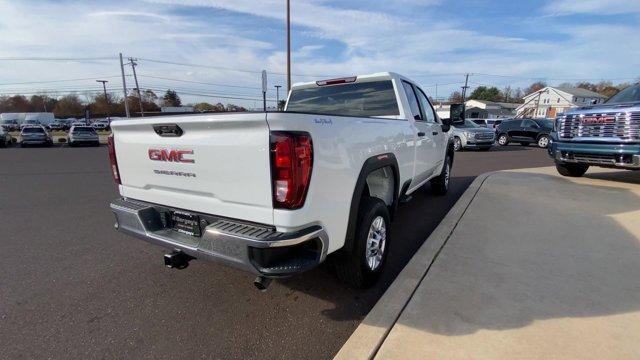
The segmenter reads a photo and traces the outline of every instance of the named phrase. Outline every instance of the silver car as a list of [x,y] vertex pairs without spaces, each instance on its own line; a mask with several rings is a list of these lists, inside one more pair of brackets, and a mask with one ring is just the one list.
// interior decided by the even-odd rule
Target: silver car
[[22,128],[20,136],[21,138],[21,147],[25,147],[29,145],[36,145],[53,146],[53,139],[49,132],[44,128],[46,127],[39,125],[41,126],[26,126]]
[[0,129],[0,147],[5,147],[10,146],[12,142],[12,138],[8,131],[4,130],[1,126]]
[[452,127],[453,133],[454,150],[459,151],[465,149],[470,149],[489,150],[493,145],[495,141],[495,134],[493,130],[483,127],[468,119],[463,124]]
[[96,146],[100,145],[99,141],[99,137],[95,130],[90,126],[85,125],[83,126],[72,126],[69,132],[68,139],[69,146],[89,145]]

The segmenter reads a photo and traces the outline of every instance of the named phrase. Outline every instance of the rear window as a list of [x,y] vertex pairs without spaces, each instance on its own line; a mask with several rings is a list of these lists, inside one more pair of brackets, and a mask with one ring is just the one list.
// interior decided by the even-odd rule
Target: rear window
[[389,80],[384,81],[377,81],[318,87],[305,89],[293,90],[287,106],[287,111],[362,117],[388,116],[399,115],[399,110],[392,82]]
[[37,127],[27,127],[23,129],[23,133],[43,133],[45,132],[43,128]]
[[93,128],[91,127],[74,127],[73,133],[93,133],[95,132]]

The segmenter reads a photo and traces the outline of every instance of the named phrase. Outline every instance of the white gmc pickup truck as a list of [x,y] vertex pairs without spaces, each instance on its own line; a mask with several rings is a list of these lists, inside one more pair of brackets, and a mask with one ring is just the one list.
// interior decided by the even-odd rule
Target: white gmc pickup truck
[[288,276],[308,270],[323,262],[330,253],[340,279],[359,288],[372,284],[383,269],[389,244],[393,242],[389,228],[399,201],[428,183],[436,194],[447,193],[454,152],[449,137],[449,120],[441,121],[423,91],[410,80],[392,72],[293,85],[284,112],[207,114],[113,121],[109,149],[111,166],[121,197],[110,204],[116,218],[116,229],[172,250],[165,258],[165,265],[182,269],[194,258],[220,262],[257,274],[256,287],[265,290],[272,278]]

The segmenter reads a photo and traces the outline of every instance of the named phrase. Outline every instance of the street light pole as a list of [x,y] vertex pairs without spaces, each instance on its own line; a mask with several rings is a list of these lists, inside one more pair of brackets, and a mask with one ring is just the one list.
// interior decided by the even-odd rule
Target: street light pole
[[107,118],[110,119],[110,102],[108,96],[107,97],[106,86],[107,80],[96,80],[96,82],[102,83],[103,87],[104,95],[107,106]]
[[286,0],[286,19],[287,25],[286,23],[287,35],[287,91],[291,91],[291,44],[290,13],[290,0]]
[[283,86],[279,85],[275,85],[274,87],[276,88],[276,101],[277,99],[276,106],[277,110],[280,110],[279,101],[279,89]]

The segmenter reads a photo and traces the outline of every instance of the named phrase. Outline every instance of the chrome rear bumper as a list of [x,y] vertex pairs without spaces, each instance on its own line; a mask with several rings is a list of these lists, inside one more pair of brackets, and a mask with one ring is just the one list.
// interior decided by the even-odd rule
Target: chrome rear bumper
[[248,272],[268,277],[281,277],[309,270],[325,260],[327,253],[328,237],[326,231],[320,226],[311,226],[295,232],[286,233],[278,232],[272,226],[245,222],[200,213],[202,236],[198,237],[184,234],[173,230],[167,223],[167,214],[176,209],[129,199],[115,199],[110,206],[116,217],[115,227],[124,233],[172,250],[179,250],[197,259],[203,259],[223,263]]

